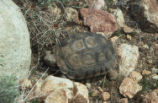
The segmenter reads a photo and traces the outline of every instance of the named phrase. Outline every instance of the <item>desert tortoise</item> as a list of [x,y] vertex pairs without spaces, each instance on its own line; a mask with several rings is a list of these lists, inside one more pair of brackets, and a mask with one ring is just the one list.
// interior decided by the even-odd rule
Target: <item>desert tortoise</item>
[[68,38],[60,39],[60,43],[57,44],[55,49],[55,53],[57,65],[60,69],[62,73],[66,75],[67,77],[71,79],[78,80],[88,79],[99,76],[104,75],[110,70],[114,70],[113,69],[116,63],[116,57],[115,50],[113,47],[112,43],[108,40],[102,35],[89,32],[84,32],[86,33],[75,33],[69,34]]

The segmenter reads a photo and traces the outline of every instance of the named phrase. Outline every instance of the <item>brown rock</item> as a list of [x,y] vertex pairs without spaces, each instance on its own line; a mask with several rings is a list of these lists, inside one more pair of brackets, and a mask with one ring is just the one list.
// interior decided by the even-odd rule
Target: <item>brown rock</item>
[[107,92],[103,92],[102,95],[102,99],[105,101],[109,99],[110,99],[110,94]]
[[142,76],[139,72],[135,71],[132,71],[130,75],[130,78],[134,80],[135,81],[139,82],[142,78]]
[[91,32],[102,32],[108,37],[110,37],[112,33],[116,31],[119,28],[115,19],[114,16],[109,13],[105,12],[101,10],[94,10],[86,8],[82,8],[81,10],[80,8],[80,13],[83,18],[84,22],[84,25],[86,25],[90,27]]
[[122,98],[121,100],[120,98],[120,103],[128,103],[128,98]]
[[133,18],[139,23],[141,28],[143,31],[153,33],[158,32],[158,11],[157,13],[158,9],[158,5],[157,0],[132,0],[129,6],[130,7],[129,11]]
[[158,103],[158,89],[156,89],[151,92],[145,95],[144,100],[143,98],[143,103]]
[[143,70],[142,73],[142,75],[150,75],[151,73],[151,71],[145,70]]
[[137,82],[137,81],[132,80],[134,79],[129,78],[125,78],[122,82],[119,88],[120,92],[124,97],[133,98],[136,93],[142,90],[142,86],[140,86]]

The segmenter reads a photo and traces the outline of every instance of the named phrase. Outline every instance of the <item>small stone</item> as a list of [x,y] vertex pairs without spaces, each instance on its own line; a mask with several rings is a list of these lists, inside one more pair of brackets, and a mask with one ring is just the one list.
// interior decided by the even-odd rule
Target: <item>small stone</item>
[[106,4],[104,0],[88,0],[89,9],[90,8],[98,10],[104,8],[102,7],[106,7]]
[[123,27],[123,31],[126,33],[132,33],[133,31],[133,29],[125,25]]
[[22,90],[31,89],[32,87],[32,85],[31,80],[30,80],[26,78],[24,79],[22,81],[21,80],[19,84],[20,86],[21,91]]
[[142,72],[142,75],[150,75],[151,73],[152,72],[144,69]]
[[104,92],[102,88],[100,87],[98,87],[98,89],[100,92]]
[[95,97],[99,95],[100,92],[97,90],[93,90],[91,96]]
[[128,40],[131,40],[133,38],[129,35],[126,36]]
[[144,43],[143,48],[148,49],[149,49],[149,47],[146,43],[145,45]]
[[133,98],[136,93],[142,90],[142,86],[140,86],[137,82],[137,81],[132,80],[134,79],[129,78],[125,78],[122,82],[119,88],[120,92],[124,97]]
[[120,99],[120,102],[118,103],[128,103],[128,98],[124,98]]
[[158,75],[156,74],[152,76],[152,79],[158,80]]
[[107,92],[103,92],[102,95],[102,99],[105,101],[109,99],[110,99],[110,94]]
[[116,43],[119,38],[118,36],[113,36],[115,37],[110,38],[110,40],[112,43]]
[[139,82],[142,78],[142,76],[139,72],[135,71],[132,71],[129,77],[135,81]]

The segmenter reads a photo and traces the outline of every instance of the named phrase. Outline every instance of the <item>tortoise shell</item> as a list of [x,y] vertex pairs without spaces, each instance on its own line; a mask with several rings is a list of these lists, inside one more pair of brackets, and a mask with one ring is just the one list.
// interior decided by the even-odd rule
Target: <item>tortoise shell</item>
[[79,33],[69,34],[69,37],[61,40],[59,41],[61,42],[56,45],[56,58],[57,64],[61,71],[63,73],[69,78],[71,79],[78,80],[88,79],[106,74],[108,70],[113,69],[115,65],[115,58],[116,56],[115,51],[111,42],[108,40],[102,35],[89,32],[84,32],[86,33]]

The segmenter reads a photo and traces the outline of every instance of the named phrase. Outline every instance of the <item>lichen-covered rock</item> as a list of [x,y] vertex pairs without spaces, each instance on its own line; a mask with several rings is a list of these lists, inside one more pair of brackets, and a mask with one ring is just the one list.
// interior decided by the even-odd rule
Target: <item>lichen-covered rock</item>
[[84,26],[85,25],[90,27],[90,31],[95,33],[98,32],[103,32],[106,37],[110,37],[112,33],[116,31],[116,29],[117,31],[119,27],[116,21],[114,16],[111,14],[107,12],[100,10],[96,10],[88,8],[82,8],[81,10],[80,8],[80,13],[83,18],[84,22]]
[[124,76],[128,76],[134,69],[135,71],[135,68],[137,64],[139,56],[139,54],[138,47],[133,45],[125,44],[121,44],[117,49],[117,53],[120,58],[119,65],[119,70],[120,74]]
[[30,66],[31,58],[30,39],[28,29],[24,18],[21,12],[19,7],[12,2],[12,0],[1,0],[0,3],[0,43],[0,76],[3,76],[7,75],[9,76],[14,74],[17,78],[18,81],[27,77]]
[[143,31],[153,33],[158,32],[158,11],[157,13],[158,9],[158,4],[157,0],[131,0],[130,4],[129,5],[129,12],[134,19],[135,20],[140,24],[140,27]]

